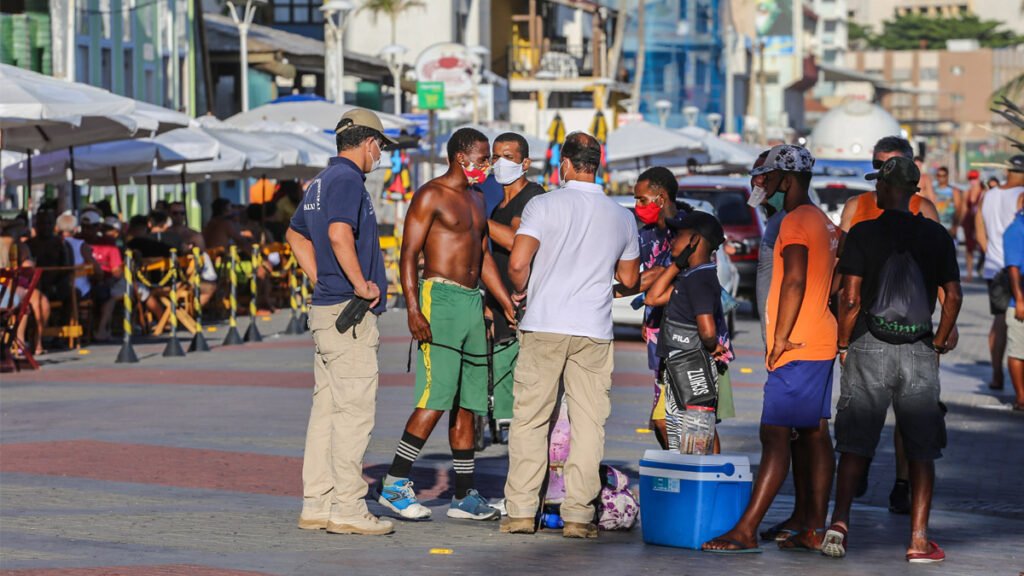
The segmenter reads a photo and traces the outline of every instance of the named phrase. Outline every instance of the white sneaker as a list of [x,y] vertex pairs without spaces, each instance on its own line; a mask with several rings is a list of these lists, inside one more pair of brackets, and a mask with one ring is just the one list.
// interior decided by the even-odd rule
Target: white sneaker
[[378,502],[382,505],[406,519],[421,520],[430,518],[432,513],[430,509],[418,503],[412,487],[413,483],[407,479],[402,479],[390,484],[384,484],[379,495]]
[[393,523],[387,520],[382,520],[367,512],[361,517],[347,519],[339,521],[327,521],[326,532],[334,534],[386,535],[394,531]]

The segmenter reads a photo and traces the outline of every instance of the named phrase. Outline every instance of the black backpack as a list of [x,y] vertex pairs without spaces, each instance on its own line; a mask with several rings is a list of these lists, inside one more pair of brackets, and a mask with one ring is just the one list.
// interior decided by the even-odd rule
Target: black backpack
[[929,308],[928,293],[926,289],[922,271],[909,251],[909,238],[900,238],[897,249],[887,258],[880,272],[875,299],[870,309],[865,311],[865,320],[870,332],[878,339],[891,344],[903,344],[916,342],[932,333],[932,315]]

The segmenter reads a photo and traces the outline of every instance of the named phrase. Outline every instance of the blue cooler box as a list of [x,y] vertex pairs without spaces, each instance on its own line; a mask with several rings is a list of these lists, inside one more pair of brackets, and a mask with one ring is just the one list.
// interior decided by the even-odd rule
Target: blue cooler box
[[749,460],[746,456],[732,455],[688,455],[659,450],[647,450],[640,464],[640,510],[643,538],[645,543],[684,548],[699,549],[703,543],[730,530],[740,518],[750,499],[752,483]]

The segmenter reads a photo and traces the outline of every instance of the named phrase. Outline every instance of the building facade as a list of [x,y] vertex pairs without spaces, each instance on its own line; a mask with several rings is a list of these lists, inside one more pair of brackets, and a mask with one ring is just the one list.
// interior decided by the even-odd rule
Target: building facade
[[1007,133],[1010,127],[1007,121],[990,110],[990,103],[994,93],[1011,79],[1024,74],[1024,50],[978,48],[975,41],[952,46],[952,50],[880,51],[850,52],[848,64],[857,70],[884,78],[891,85],[907,88],[907,92],[892,92],[881,95],[880,102],[897,120],[913,140],[925,144],[931,158],[962,168],[967,163],[992,153],[1007,152],[1006,143],[996,133]]

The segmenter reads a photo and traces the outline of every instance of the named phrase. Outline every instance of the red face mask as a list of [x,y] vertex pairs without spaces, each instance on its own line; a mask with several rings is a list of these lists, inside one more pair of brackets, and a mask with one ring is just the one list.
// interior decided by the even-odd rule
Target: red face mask
[[488,167],[482,167],[471,162],[468,167],[462,165],[462,169],[470,184],[475,184],[483,182],[487,177],[489,171]]
[[647,204],[642,206],[638,205],[635,208],[636,215],[643,224],[654,224],[658,222],[661,211],[661,207],[652,201]]

